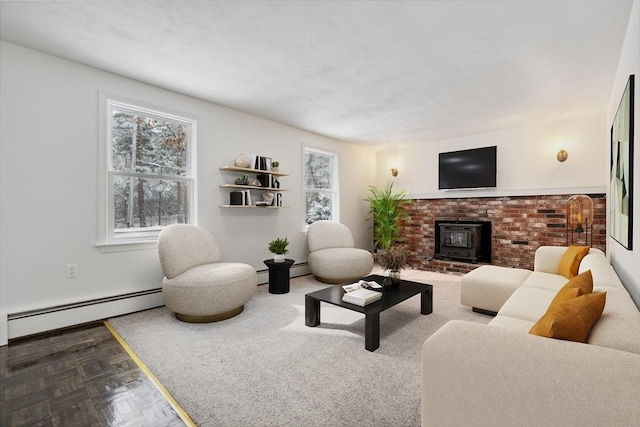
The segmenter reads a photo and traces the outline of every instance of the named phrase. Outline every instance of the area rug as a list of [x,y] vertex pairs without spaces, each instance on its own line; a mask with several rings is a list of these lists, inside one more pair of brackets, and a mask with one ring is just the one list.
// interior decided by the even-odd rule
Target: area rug
[[364,349],[364,315],[321,302],[321,324],[313,328],[305,326],[304,294],[327,287],[308,276],[291,279],[291,292],[282,295],[268,294],[268,286],[259,286],[257,293],[240,315],[226,321],[206,324],[191,324],[180,322],[164,307],[110,319],[111,324],[198,426],[420,426],[421,348],[425,340],[449,320],[462,319],[488,324],[489,317],[472,312],[470,308],[460,305],[459,277],[433,273],[429,277],[422,274],[409,279],[434,284],[433,314],[420,315],[420,299],[417,295],[380,315],[380,348],[373,353]]

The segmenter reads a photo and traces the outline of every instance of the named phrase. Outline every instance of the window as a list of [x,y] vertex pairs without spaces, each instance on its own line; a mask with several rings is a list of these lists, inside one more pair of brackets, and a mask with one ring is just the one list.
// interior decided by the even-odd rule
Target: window
[[317,220],[332,220],[339,221],[339,204],[338,155],[336,154],[307,147],[305,146],[303,163],[304,167],[305,221],[305,227]]
[[105,98],[102,104],[105,109],[101,152],[104,157],[101,161],[103,189],[102,200],[102,245],[141,242],[155,242],[162,227],[174,223],[193,223],[195,211],[194,188],[195,131],[196,121],[180,116]]

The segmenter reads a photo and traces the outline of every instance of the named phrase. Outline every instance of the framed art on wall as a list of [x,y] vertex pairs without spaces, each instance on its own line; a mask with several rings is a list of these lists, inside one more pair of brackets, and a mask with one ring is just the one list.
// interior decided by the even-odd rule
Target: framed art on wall
[[609,211],[610,215],[610,236],[626,248],[632,250],[633,206],[633,153],[634,113],[634,75],[630,75],[612,125],[611,132],[610,191]]

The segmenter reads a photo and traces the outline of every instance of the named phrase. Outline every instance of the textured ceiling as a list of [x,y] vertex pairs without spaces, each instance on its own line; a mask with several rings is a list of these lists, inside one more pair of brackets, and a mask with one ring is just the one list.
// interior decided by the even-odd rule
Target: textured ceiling
[[575,1],[297,1],[97,1],[1,1],[0,6],[0,38],[31,48],[344,141],[387,145],[428,142],[542,122],[561,120],[605,111],[631,9],[631,0]]

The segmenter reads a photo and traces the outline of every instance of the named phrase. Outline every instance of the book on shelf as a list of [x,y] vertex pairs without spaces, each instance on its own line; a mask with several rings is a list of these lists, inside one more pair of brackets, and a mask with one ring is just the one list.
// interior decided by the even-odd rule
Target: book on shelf
[[381,299],[383,293],[363,288],[359,288],[351,291],[344,294],[342,300],[349,303],[357,305],[362,306],[372,303]]

